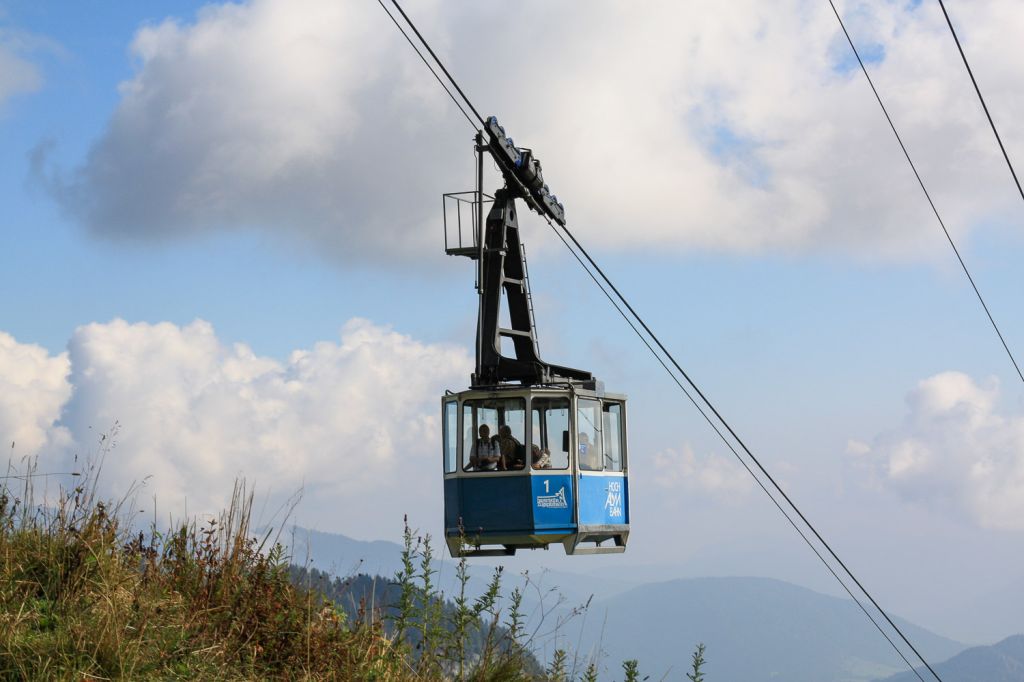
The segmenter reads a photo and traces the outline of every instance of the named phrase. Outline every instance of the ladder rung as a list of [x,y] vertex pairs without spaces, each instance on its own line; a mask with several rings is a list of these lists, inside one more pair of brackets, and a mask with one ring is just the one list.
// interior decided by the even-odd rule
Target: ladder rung
[[[536,324],[534,308],[532,301],[532,295],[530,291],[529,280],[529,274],[525,246],[524,244],[520,243],[520,254],[523,266],[522,288],[526,294],[528,311],[531,329],[536,329]],[[539,351],[539,340],[533,335],[533,343],[535,351]]]

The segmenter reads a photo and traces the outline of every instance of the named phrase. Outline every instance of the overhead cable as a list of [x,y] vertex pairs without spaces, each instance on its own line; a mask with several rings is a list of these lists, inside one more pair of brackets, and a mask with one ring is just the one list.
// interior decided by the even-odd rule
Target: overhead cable
[[[909,639],[864,586],[775,479],[686,372],[636,311],[566,226],[560,226],[587,261],[595,270],[637,321],[647,334],[730,435],[754,464],[830,555],[913,652],[940,682],[941,678],[935,672]],[[716,429],[717,434],[725,440],[724,435]],[[845,582],[839,581],[846,588]],[[897,647],[897,652],[904,656]],[[747,467],[748,472],[754,473]]]
[[475,131],[479,130],[476,124],[466,111],[463,106],[447,86],[394,16],[387,8],[382,0],[377,0],[381,7],[388,15],[396,27],[402,34],[410,45],[433,75],[438,82],[455,104],[474,130]]
[[[919,679],[923,679],[918,671],[870,613],[828,561],[814,545],[767,486],[739,454],[733,445],[696,400],[686,389],[648,340],[648,336],[730,435],[787,504],[874,607],[939,682],[940,678],[893,620],[887,614],[796,505],[671,354],[568,228],[559,226],[587,261],[585,262],[559,233],[555,223],[543,216],[573,255],[685,395],[694,405],[748,472],[835,578]],[[396,1],[391,0],[471,110],[485,123],[464,92]],[[632,316],[631,320],[586,264],[588,263]],[[642,327],[647,337],[637,328],[632,319]]]
[[965,274],[1007,355],[1011,361],[1020,379],[1024,383],[1024,374],[1010,349],[986,303],[940,214],[917,169],[902,138],[898,132],[890,115],[882,100],[850,35],[833,1],[829,0],[830,5],[872,91],[881,108],[898,143],[947,240],[952,248]]
[[745,460],[730,441],[674,373],[640,330],[559,231],[558,225],[545,216],[546,221],[556,235],[574,257],[584,271],[593,281],[679,389],[692,404],[741,465],[753,479],[787,521],[878,631],[921,682],[925,682],[919,672],[876,619],[840,576],[794,519]]
[[446,68],[443,63],[437,56],[414,24],[396,0],[392,0],[393,5],[395,6],[412,29],[438,65],[448,78],[451,83],[456,89],[482,125],[487,125],[484,119],[479,113]]
[[[547,214],[540,214],[558,238],[684,395],[693,405],[738,461],[816,556],[919,680],[924,681],[919,672],[863,603],[854,593],[791,515],[741,455],[700,403],[693,396],[650,342],[655,343],[720,422],[725,427],[782,497],[882,615],[925,665],[929,667],[927,662],[833,550],[734,431],[678,363],[566,226],[557,224]],[[509,175],[523,195],[530,197],[529,191],[515,175]],[[592,271],[587,262],[599,273],[601,279]],[[647,336],[636,326],[638,322],[646,332]],[[625,305],[632,317],[622,309]],[[607,289],[613,290],[618,301]]]
[[943,0],[938,0],[946,21],[971,80],[982,107],[1015,183],[1022,200],[1024,200],[1024,191],[1019,180],[982,94],[972,69],[968,61]]

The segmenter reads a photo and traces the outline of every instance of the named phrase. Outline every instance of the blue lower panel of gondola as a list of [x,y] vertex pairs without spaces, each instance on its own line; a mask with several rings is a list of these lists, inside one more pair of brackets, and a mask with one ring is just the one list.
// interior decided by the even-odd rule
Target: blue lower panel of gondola
[[446,533],[450,536],[458,533],[461,526],[468,542],[477,539],[485,541],[490,536],[499,536],[504,539],[521,538],[513,544],[543,544],[547,535],[555,542],[576,529],[573,520],[574,498],[571,475],[480,476],[445,479],[445,517]]
[[579,526],[602,526],[625,525],[629,524],[627,478],[623,475],[593,474],[581,473],[579,480]]
[[[483,533],[507,532],[526,529],[532,527],[532,510],[529,505],[530,486],[528,477],[492,475],[452,479],[446,480],[446,526],[450,529],[462,526],[468,538]],[[455,505],[448,493],[451,482],[455,484]]]

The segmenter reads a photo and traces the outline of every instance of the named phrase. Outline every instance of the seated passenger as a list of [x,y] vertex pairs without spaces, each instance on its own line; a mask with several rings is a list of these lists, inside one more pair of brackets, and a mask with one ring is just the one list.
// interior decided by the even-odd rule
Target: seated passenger
[[498,439],[501,457],[501,462],[498,467],[504,470],[514,470],[524,468],[525,464],[523,457],[524,452],[521,445],[512,434],[511,429],[508,425],[499,426]]
[[541,449],[539,445],[533,444],[531,448],[531,458],[533,469],[547,469],[551,468],[550,454],[547,448]]
[[498,443],[490,438],[490,430],[487,424],[481,424],[479,428],[479,438],[474,442],[469,459],[470,468],[480,471],[496,471],[501,460],[501,455]]
[[585,432],[580,432],[578,441],[579,459],[579,467],[585,470],[597,471],[602,469],[600,457],[595,444],[591,443],[589,439],[589,435]]

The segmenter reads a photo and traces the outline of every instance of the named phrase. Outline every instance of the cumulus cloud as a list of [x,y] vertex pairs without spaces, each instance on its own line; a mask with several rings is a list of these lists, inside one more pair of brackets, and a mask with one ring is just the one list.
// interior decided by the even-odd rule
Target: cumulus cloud
[[951,371],[939,374],[920,382],[907,396],[908,412],[901,427],[879,435],[870,444],[853,441],[847,451],[854,462],[869,471],[875,484],[915,502],[966,515],[981,526],[993,528],[1024,529],[1024,413],[1008,414],[999,410],[999,384],[994,378],[981,385],[965,374]]
[[84,165],[68,178],[52,177],[49,185],[64,205],[100,235],[141,239],[241,227],[256,227],[294,236],[338,259],[352,261],[418,251],[438,233],[434,226],[417,224],[424,212],[393,211],[395,204],[437,197],[428,175],[452,167],[451,155],[442,155],[435,129],[443,130],[448,111],[391,41],[377,4],[358,2],[255,0],[250,3],[206,6],[191,24],[172,19],[139,30],[130,47],[139,68],[134,78],[120,85],[121,100],[103,136],[93,146]]
[[660,487],[677,490],[700,492],[727,500],[746,493],[752,490],[753,484],[748,474],[733,460],[721,455],[712,455],[698,458],[689,444],[684,444],[679,450],[669,448],[656,453],[654,457],[655,482]]
[[[925,205],[826,5],[805,2],[645,3],[590,2],[583,17],[575,5],[537,1],[511,4],[419,2],[408,8],[484,113],[497,112],[520,142],[538,149],[552,186],[588,242],[611,247],[799,251],[822,248],[899,258],[943,249]],[[208,230],[257,227],[288,236],[342,261],[422,257],[424,246],[436,249],[438,193],[468,188],[472,181],[468,127],[376,4],[325,0],[252,0],[248,3],[206,6],[193,20],[172,19],[140,29],[131,45],[138,72],[121,86],[121,102],[80,168],[48,177],[49,186],[64,206],[97,233],[120,238],[159,238]],[[895,118],[953,229],[962,230],[1005,209],[1014,197],[938,12],[931,3],[844,3],[843,8]],[[1024,19],[1011,0],[985,0],[964,8],[958,19],[998,120],[1019,109],[1024,65],[1014,52]],[[1011,148],[1023,142],[1012,127],[1004,130]]]
[[39,89],[42,83],[42,76],[37,66],[25,57],[25,53],[39,44],[39,40],[27,34],[2,27],[0,27],[0,107],[4,106],[8,99],[18,94],[33,92]]
[[31,344],[20,344],[10,335],[0,331],[0,442],[5,446],[13,443],[13,454],[24,456],[33,456],[50,447],[59,447],[67,443],[67,433],[56,425],[63,406],[72,393],[67,377],[70,371],[69,359],[66,353],[53,357],[42,347]]
[[63,437],[39,461],[42,470],[64,470],[76,456],[96,451],[96,436],[120,423],[116,447],[105,456],[102,486],[112,495],[122,494],[135,483],[146,480],[146,493],[155,495],[160,512],[216,513],[228,499],[234,478],[243,476],[273,500],[304,490],[303,518],[325,528],[372,535],[392,532],[407,511],[415,520],[434,510],[440,489],[418,485],[438,473],[439,395],[445,388],[464,385],[472,360],[462,347],[426,344],[365,320],[355,319],[343,326],[339,341],[323,341],[308,349],[294,351],[285,362],[257,355],[244,344],[225,345],[208,322],[196,321],[188,325],[131,323],[120,320],[83,326],[74,332],[66,353],[51,358],[42,348],[18,344],[0,333],[0,431],[27,447],[41,447],[58,434]]

